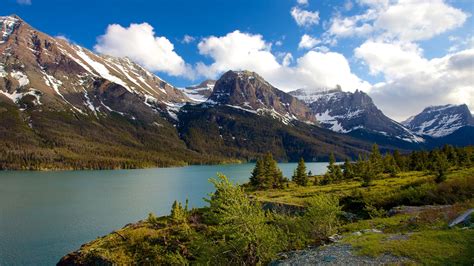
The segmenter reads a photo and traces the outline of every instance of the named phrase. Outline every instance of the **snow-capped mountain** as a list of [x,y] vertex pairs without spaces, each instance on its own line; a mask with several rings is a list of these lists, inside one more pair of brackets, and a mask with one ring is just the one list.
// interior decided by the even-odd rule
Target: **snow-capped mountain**
[[98,116],[113,112],[132,118],[149,118],[149,114],[163,112],[173,116],[179,106],[191,100],[181,90],[177,89],[150,72],[126,58],[117,58],[96,54],[86,49],[62,39],[54,38],[38,31],[16,16],[0,17],[1,38],[0,48],[0,97],[6,97],[23,109],[32,109],[53,108],[57,110],[66,110],[77,114]]
[[469,109],[466,104],[458,105],[447,104],[449,105],[435,106],[427,107],[420,113],[411,117],[402,123],[414,132],[421,135],[427,135],[436,138],[447,136],[460,129],[466,126],[474,126],[474,119]]
[[214,88],[216,81],[217,80],[213,80],[209,79],[200,83],[200,84],[187,87],[184,89],[184,93],[191,99],[197,102],[203,102],[207,100],[210,96]]
[[245,71],[227,71],[216,83],[212,93],[206,103],[211,105],[216,104],[223,105],[262,115],[267,115],[280,120],[286,124],[294,120],[298,120],[302,122],[313,123],[317,121],[307,106],[303,102],[292,96],[274,87],[255,72]]
[[349,92],[344,92],[339,88],[334,89],[316,90],[300,89],[289,93],[305,102],[310,108],[316,118],[322,126],[336,132],[343,133],[351,133],[364,131],[372,134],[376,134],[408,142],[415,143],[423,142],[423,139],[415,135],[402,125],[384,115],[375,105],[370,97],[365,93],[361,91]]

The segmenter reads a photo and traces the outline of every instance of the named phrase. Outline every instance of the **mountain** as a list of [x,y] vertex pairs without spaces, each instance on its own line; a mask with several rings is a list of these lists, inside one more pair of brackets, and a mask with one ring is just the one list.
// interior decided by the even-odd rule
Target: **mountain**
[[186,145],[180,138],[175,126],[175,119],[180,107],[191,100],[181,91],[126,58],[116,58],[94,54],[90,51],[65,40],[54,38],[33,28],[17,16],[0,17],[0,28],[2,32],[0,46],[0,148],[0,169],[11,168],[37,169],[46,168],[121,168],[184,164],[190,162],[203,162],[200,155],[187,149]]
[[314,124],[316,120],[307,106],[302,102],[296,98],[274,87],[255,72],[245,71],[227,71],[216,83],[214,89],[206,103],[211,104],[224,105],[235,108],[262,115],[270,116],[278,119],[287,124],[296,120],[307,123]]
[[438,138],[447,136],[464,127],[470,126],[474,126],[474,119],[469,109],[466,104],[458,105],[447,104],[449,105],[435,106],[427,107],[420,113],[410,118],[402,123],[408,128],[417,134],[430,136],[434,138]]
[[[0,50],[0,169],[93,169],[128,168],[177,165],[192,163],[214,163],[238,159],[252,160],[267,152],[275,153],[276,158],[283,160],[296,160],[303,156],[308,159],[321,158],[332,150],[339,158],[356,155],[369,149],[369,144],[316,127],[316,120],[304,103],[272,86],[255,73],[245,71],[225,73],[212,87],[214,81],[207,81],[193,88],[180,90],[128,59],[100,55],[62,39],[54,38],[33,28],[17,16],[0,17],[1,40]],[[210,98],[200,105],[195,96],[197,90],[203,99]]]
[[190,86],[185,88],[184,93],[191,99],[197,102],[203,102],[207,100],[210,96],[211,95],[215,85],[216,81],[217,80],[211,80],[209,79],[204,81],[197,85]]
[[300,89],[289,93],[305,102],[309,107],[321,126],[336,132],[349,134],[372,141],[383,142],[389,143],[400,146],[422,143],[424,140],[411,132],[402,125],[384,115],[376,106],[368,95],[362,91],[348,92],[344,92],[339,88],[315,91],[314,90]]
[[154,112],[163,112],[172,114],[175,106],[189,101],[188,97],[182,92],[128,59],[97,55],[88,50],[64,40],[51,37],[34,29],[17,16],[0,17],[0,24],[4,30],[0,51],[0,75],[3,79],[1,84],[3,96],[8,98],[23,108],[37,108],[41,105],[53,107],[57,110],[69,110],[77,114],[92,115],[105,114],[113,112],[132,118],[140,115],[144,117]]
[[[256,73],[248,71],[227,71],[216,81],[208,80],[196,86],[178,89],[129,59],[100,55],[62,39],[54,38],[33,28],[17,16],[7,16],[0,19],[0,169],[94,169],[127,168],[214,163],[238,160],[253,160],[269,151],[279,160],[297,161],[302,157],[309,161],[327,159],[327,154],[334,153],[338,159],[353,158],[369,150],[372,143],[377,142],[384,151],[396,148],[407,150],[427,145],[422,140],[401,125],[383,115],[363,92],[348,93],[336,90],[313,93],[301,90],[289,94],[277,89]],[[456,141],[468,139],[471,133],[468,129],[458,133]]]
[[217,81],[211,95],[207,101],[197,105],[187,105],[182,108],[178,118],[178,130],[190,149],[203,154],[217,154],[224,157],[243,158],[251,160],[266,152],[272,152],[277,159],[295,161],[302,157],[309,161],[327,159],[327,155],[332,152],[339,158],[356,157],[359,153],[363,153],[369,149],[371,144],[346,135],[336,133],[318,126],[315,118],[311,111],[303,102],[288,94],[274,87],[254,72],[244,71],[228,71]]

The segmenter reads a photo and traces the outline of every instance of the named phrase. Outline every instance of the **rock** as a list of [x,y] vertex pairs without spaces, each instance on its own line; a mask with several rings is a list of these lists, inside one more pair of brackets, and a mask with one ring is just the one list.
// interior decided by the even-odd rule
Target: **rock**
[[343,239],[344,238],[340,235],[336,234],[333,235],[328,238],[331,242],[337,242]]
[[456,218],[452,221],[451,222],[448,226],[451,228],[461,223],[463,223],[465,224],[469,222],[471,217],[471,215],[474,211],[474,209],[470,209],[468,210]]
[[399,214],[413,214],[418,213],[429,210],[435,210],[444,211],[449,209],[452,208],[452,205],[426,205],[424,206],[401,206],[395,207],[389,210],[388,215],[391,216]]
[[377,229],[366,229],[362,230],[362,233],[382,233],[382,231]]
[[323,259],[324,262],[332,262],[337,259],[336,258],[336,257],[330,255],[328,256],[324,256]]
[[351,234],[358,236],[362,236],[362,232],[358,231],[355,232]]

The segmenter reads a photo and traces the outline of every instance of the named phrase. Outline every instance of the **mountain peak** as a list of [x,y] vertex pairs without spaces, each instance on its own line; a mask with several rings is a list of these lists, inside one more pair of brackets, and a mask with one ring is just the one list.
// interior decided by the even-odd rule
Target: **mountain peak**
[[456,105],[452,104],[446,104],[448,105],[431,106],[427,107],[420,113],[408,119],[402,123],[410,129],[419,134],[428,135],[434,137],[441,137],[446,136],[465,126],[474,125],[474,119],[467,105],[465,104]]
[[410,142],[419,142],[424,140],[414,135],[408,130],[398,123],[387,117],[376,107],[369,95],[362,91],[357,90],[354,92],[345,92],[338,88],[325,90],[313,91],[301,89],[289,93],[306,102],[315,116],[322,126],[336,132],[347,133],[358,131],[364,131],[382,135]]
[[256,113],[263,114],[269,114],[270,116],[278,118],[285,122],[296,120],[313,123],[316,122],[308,107],[302,102],[290,95],[274,87],[259,75],[257,73],[249,71],[231,71],[225,72],[216,83],[214,89],[207,102],[210,103],[230,106]]
[[207,79],[200,83],[201,84],[189,86],[184,89],[185,94],[191,99],[196,102],[203,102],[207,100],[211,94],[214,88],[216,81],[217,80]]

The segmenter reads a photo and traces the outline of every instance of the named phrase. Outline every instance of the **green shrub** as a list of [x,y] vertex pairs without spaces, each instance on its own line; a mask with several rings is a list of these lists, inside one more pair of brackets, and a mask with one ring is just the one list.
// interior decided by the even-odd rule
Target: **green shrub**
[[210,203],[208,221],[217,225],[212,235],[213,239],[209,240],[208,246],[213,246],[203,252],[201,259],[204,262],[209,264],[252,265],[266,263],[275,258],[277,253],[286,247],[282,231],[278,228],[267,223],[267,218],[260,205],[256,202],[250,200],[246,195],[241,187],[233,184],[223,175],[218,175],[219,179],[210,179],[216,190],[207,201]]
[[326,239],[331,235],[335,233],[339,222],[338,218],[341,213],[341,207],[337,198],[325,195],[319,195],[313,197],[309,199],[307,208],[303,216],[303,221],[310,236],[316,241],[322,241]]

